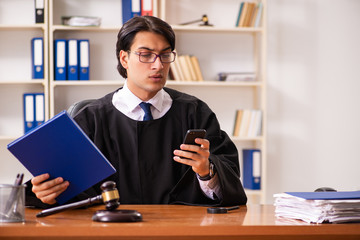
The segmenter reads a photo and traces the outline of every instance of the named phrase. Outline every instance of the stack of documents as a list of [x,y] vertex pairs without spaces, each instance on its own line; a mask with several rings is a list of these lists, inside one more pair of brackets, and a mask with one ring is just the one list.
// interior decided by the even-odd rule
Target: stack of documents
[[350,192],[291,192],[276,194],[274,195],[275,199],[274,206],[275,204],[275,216],[282,218],[298,219],[310,223],[335,223],[356,222],[360,222],[360,191],[352,191]]
[[80,27],[89,26],[100,26],[101,22],[101,18],[97,17],[79,16],[62,16],[62,24],[64,25]]

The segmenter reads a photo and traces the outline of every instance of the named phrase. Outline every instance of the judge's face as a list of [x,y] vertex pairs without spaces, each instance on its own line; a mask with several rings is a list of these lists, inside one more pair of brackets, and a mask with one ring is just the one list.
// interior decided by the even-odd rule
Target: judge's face
[[142,31],[136,34],[132,45],[130,49],[130,52],[120,51],[120,60],[122,65],[127,71],[127,83],[130,90],[138,97],[144,101],[146,101],[156,95],[156,93],[164,87],[170,66],[170,63],[162,63],[159,57],[156,58],[155,62],[151,63],[145,63],[140,61],[138,54],[147,54],[151,53],[160,54],[167,52],[171,52],[170,44],[167,41],[163,36],[155,33]]

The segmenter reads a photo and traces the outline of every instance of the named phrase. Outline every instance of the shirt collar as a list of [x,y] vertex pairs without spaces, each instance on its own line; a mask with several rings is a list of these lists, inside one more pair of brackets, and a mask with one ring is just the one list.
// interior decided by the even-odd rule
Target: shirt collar
[[[127,81],[125,81],[123,88],[120,90],[122,95],[127,101],[124,102],[127,106],[130,112],[132,111],[143,101],[131,92],[127,85]],[[165,90],[163,89],[159,90],[156,95],[148,101],[146,102],[151,104],[157,111],[161,112],[163,109],[163,105]]]

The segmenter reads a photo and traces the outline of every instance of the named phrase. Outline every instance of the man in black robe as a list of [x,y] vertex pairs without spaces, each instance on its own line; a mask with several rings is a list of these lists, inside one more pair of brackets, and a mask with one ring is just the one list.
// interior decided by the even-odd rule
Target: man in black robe
[[[164,87],[171,63],[175,60],[175,35],[170,25],[155,17],[145,16],[132,18],[119,30],[116,52],[119,72],[126,80],[123,87],[87,105],[76,114],[74,119],[116,169],[116,173],[107,179],[116,182],[122,204],[180,204],[225,206],[246,204],[247,199],[241,183],[237,149],[226,133],[221,130],[216,116],[204,102],[193,96]],[[34,196],[43,203],[52,205],[56,203],[56,197],[64,191],[70,183],[60,177],[50,180],[48,173],[32,178],[32,192],[27,192],[27,199],[33,200]],[[205,139],[199,138],[195,140],[198,145],[181,144],[187,129],[205,129],[207,133]],[[73,201],[95,196],[101,193],[99,183],[78,196]],[[144,102],[149,106],[150,111],[143,107]]]

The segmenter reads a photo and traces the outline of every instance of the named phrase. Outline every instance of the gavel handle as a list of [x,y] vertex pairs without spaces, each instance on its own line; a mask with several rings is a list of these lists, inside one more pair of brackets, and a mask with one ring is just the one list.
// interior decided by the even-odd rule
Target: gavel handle
[[60,212],[70,209],[73,209],[81,207],[88,206],[92,204],[102,202],[102,196],[100,195],[95,197],[86,199],[78,202],[72,203],[65,205],[60,206],[44,210],[40,212],[35,216],[38,217],[43,217],[47,216]]

